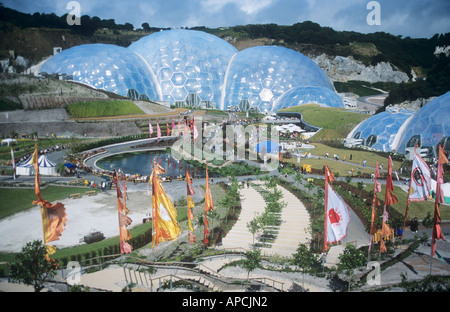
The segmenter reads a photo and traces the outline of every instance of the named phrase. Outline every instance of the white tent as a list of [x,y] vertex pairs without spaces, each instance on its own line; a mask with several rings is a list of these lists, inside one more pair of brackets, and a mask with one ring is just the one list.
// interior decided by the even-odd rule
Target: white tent
[[41,175],[56,176],[57,174],[57,169],[56,164],[55,164],[49,160],[47,158],[45,155],[41,155],[39,158],[38,162],[39,164],[39,171]]
[[16,166],[16,175],[33,175],[34,173],[34,168],[32,162],[31,164],[31,159],[32,157],[29,158],[29,159],[19,165]]
[[[58,175],[57,174],[57,168],[55,164],[53,162],[49,161],[45,155],[41,155],[38,160],[39,167],[39,171],[41,175],[54,176]],[[34,175],[35,173],[34,167],[31,161],[32,155],[28,160],[21,164],[16,167],[16,174],[19,175]]]

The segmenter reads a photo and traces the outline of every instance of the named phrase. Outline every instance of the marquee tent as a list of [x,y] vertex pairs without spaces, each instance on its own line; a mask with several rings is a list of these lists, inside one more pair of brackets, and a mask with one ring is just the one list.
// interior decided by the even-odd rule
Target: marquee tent
[[[57,169],[56,164],[55,164],[49,160],[48,159],[45,155],[41,155],[38,160],[39,167],[39,171],[41,175],[52,176],[56,176],[57,174]],[[34,167],[31,161],[32,155],[28,160],[21,164],[16,167],[16,174],[19,175],[34,175],[35,173]]]

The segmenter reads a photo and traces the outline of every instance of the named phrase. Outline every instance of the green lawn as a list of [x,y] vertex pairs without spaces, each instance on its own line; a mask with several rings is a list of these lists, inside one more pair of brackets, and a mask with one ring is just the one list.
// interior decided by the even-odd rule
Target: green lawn
[[314,140],[322,140],[341,139],[346,138],[349,132],[357,125],[364,120],[370,117],[370,115],[365,115],[351,112],[343,108],[328,108],[320,107],[316,104],[310,104],[306,105],[301,105],[280,110],[282,113],[283,111],[290,112],[299,112],[303,114],[303,120],[314,126],[323,128],[318,133],[314,135]]
[[[374,169],[368,169],[367,167],[375,167],[377,161],[379,164],[383,163],[383,170],[387,170],[388,158],[371,151],[359,150],[352,150],[344,148],[339,148],[331,147],[321,143],[311,143],[316,147],[312,149],[306,149],[298,148],[302,152],[309,152],[313,155],[321,156],[321,159],[309,158],[302,158],[301,163],[304,164],[308,164],[312,166],[312,168],[321,169],[326,163],[333,173],[338,171],[341,176],[346,176],[353,167],[355,175],[359,170],[363,173],[374,173]],[[400,168],[401,162],[397,161],[393,161],[394,169],[399,170]],[[339,161],[333,160],[333,155],[336,154],[340,157]],[[297,159],[293,158],[288,161],[296,165]],[[329,153],[329,159],[325,158],[325,153]],[[363,166],[363,161],[366,160],[366,169]],[[345,162],[350,162],[353,164],[347,164],[343,162],[345,156]],[[350,155],[352,155],[352,160],[350,160]]]
[[66,106],[66,110],[72,117],[77,118],[102,117],[120,116],[129,115],[144,115],[145,113],[131,101],[114,100],[112,101],[96,101],[73,103]]
[[[18,188],[0,188],[0,196],[2,199],[0,202],[0,219],[29,208],[33,207],[32,202],[37,199],[33,188],[28,189]],[[66,198],[69,194],[79,193],[83,194],[88,191],[92,191],[94,189],[86,188],[67,187],[55,186],[49,186],[41,189],[42,198],[52,202]]]

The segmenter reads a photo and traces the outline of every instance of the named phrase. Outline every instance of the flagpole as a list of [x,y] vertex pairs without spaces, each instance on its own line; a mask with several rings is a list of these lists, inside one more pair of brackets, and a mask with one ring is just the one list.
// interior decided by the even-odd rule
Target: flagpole
[[[408,190],[406,207],[404,221],[402,233],[402,242],[403,240],[404,234],[406,226],[406,222],[409,209],[410,201],[411,184],[413,177],[413,165],[412,165],[410,177],[409,186]],[[417,143],[417,142],[416,141],[414,152],[416,155]],[[414,160],[413,163],[414,165]]]
[[[368,254],[368,259],[367,263],[369,263],[370,259],[370,252],[372,247],[374,231],[372,231],[373,227],[374,227],[375,215],[375,206],[377,199],[376,195],[377,181],[377,176],[375,176],[374,187],[373,192],[372,211],[371,222],[370,233],[369,231],[370,237],[369,241]],[[378,162],[376,162],[376,171],[378,167]]]

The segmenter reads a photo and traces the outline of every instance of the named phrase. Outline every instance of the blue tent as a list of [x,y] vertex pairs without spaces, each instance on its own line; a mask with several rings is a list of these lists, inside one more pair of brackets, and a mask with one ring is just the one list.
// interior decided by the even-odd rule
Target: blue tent
[[272,141],[265,141],[258,143],[256,146],[256,152],[259,153],[264,151],[264,148],[267,153],[272,153],[280,151],[281,149],[280,145]]
[[73,164],[71,163],[70,163],[66,163],[63,165],[70,169],[77,167]]

